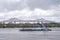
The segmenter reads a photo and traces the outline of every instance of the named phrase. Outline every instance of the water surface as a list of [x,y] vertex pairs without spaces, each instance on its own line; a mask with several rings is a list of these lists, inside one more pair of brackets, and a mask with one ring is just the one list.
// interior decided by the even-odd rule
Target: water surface
[[60,40],[60,28],[50,28],[54,31],[50,31],[48,32],[49,31],[46,32],[36,31],[24,32],[19,31],[20,28],[0,28],[0,40]]

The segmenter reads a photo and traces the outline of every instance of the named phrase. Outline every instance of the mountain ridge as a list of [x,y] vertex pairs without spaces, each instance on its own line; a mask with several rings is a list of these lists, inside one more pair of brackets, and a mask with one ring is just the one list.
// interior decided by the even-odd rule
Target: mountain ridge
[[[5,22],[41,22],[41,19],[31,20],[23,20],[16,18],[11,18],[7,20],[2,21]],[[53,21],[47,20],[43,18],[43,22],[48,23],[56,23]]]

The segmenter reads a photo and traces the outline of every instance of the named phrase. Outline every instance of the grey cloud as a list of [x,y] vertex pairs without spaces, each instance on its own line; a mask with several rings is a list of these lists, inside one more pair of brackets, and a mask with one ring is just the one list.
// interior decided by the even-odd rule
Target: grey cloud
[[37,8],[48,9],[52,6],[56,6],[60,4],[60,0],[28,0],[28,6],[32,9]]
[[53,11],[51,15],[43,16],[44,17],[49,17],[56,18],[60,18],[60,11],[54,11],[54,13]]
[[52,15],[50,16],[53,17],[60,17],[60,11],[59,11],[57,12],[56,12]]
[[8,11],[16,10],[20,10],[26,7],[24,3],[24,0],[23,0],[20,2],[10,2],[6,0],[1,1],[1,0],[0,1],[0,12],[4,12],[6,8]]
[[39,8],[44,9],[48,9],[52,6],[56,6],[60,4],[60,0],[22,0],[18,2],[10,2],[10,0],[0,0],[0,12],[1,12],[5,11],[6,8],[8,11],[19,10],[29,7],[31,9]]

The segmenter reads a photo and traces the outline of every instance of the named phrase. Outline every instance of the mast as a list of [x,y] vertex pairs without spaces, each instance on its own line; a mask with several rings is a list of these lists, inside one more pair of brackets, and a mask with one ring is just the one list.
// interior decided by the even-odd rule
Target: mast
[[43,22],[44,20],[45,19],[41,18],[41,24],[44,29],[45,27],[45,26]]

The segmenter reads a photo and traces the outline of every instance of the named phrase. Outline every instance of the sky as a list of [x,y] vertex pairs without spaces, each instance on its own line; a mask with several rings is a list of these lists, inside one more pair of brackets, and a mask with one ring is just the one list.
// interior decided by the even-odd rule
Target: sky
[[26,19],[28,20],[33,19],[38,19],[43,18],[48,20],[57,21],[55,22],[60,22],[60,0],[0,0],[0,20],[6,20],[12,18]]

